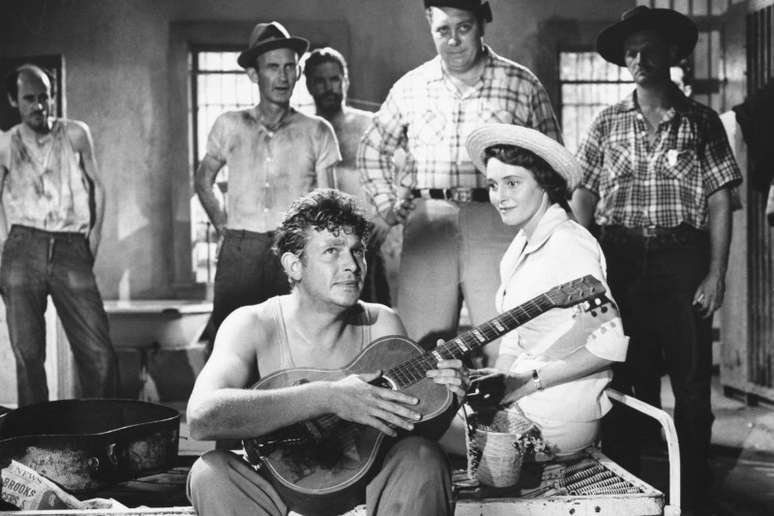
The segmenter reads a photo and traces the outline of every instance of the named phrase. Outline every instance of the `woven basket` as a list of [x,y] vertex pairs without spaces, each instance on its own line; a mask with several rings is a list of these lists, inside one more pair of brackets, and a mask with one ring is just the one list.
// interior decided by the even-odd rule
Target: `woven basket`
[[509,487],[518,483],[524,457],[520,447],[516,445],[520,437],[535,429],[535,424],[524,415],[516,404],[505,409],[496,411],[487,418],[480,417],[480,414],[465,412],[468,429],[466,433],[466,441],[468,456],[468,476],[486,485],[496,487]]
[[508,487],[516,485],[519,479],[523,460],[523,456],[515,445],[519,435],[514,433],[506,432],[495,432],[476,428],[467,438],[468,464],[468,474],[471,478],[475,478],[482,484],[495,487]]

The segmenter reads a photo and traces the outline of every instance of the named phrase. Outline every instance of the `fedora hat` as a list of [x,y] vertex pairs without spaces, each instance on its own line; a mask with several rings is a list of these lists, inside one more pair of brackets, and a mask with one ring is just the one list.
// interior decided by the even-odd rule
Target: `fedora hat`
[[450,7],[473,12],[477,16],[484,20],[486,22],[492,22],[492,12],[488,2],[483,2],[480,0],[424,0],[425,8],[434,7]]
[[555,140],[537,130],[521,126],[499,123],[483,124],[471,132],[466,140],[466,146],[470,159],[479,171],[485,171],[485,152],[487,148],[497,145],[510,145],[531,151],[546,162],[561,176],[567,181],[568,191],[572,192],[581,180],[581,171],[580,164],[567,148]]
[[677,55],[675,59],[675,63],[691,54],[696,44],[698,37],[698,30],[696,24],[688,17],[672,9],[656,8],[651,9],[645,6],[638,6],[623,13],[620,21],[602,30],[597,38],[597,52],[606,60],[620,66],[626,66],[624,56],[624,43],[627,37],[633,33],[645,30],[659,31],[669,41],[677,46]]
[[289,48],[293,50],[300,56],[306,52],[309,46],[309,41],[303,38],[292,36],[288,32],[283,25],[276,21],[268,23],[260,23],[256,24],[251,33],[247,49],[240,53],[237,60],[238,64],[244,68],[253,67],[255,64],[255,59],[261,54],[267,51],[282,48]]

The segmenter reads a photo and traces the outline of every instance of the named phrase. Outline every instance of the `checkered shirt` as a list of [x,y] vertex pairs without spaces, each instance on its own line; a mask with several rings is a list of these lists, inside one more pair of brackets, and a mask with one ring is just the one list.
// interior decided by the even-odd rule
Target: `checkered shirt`
[[675,88],[672,93],[675,102],[658,125],[655,137],[650,138],[644,117],[637,106],[634,92],[620,102],[605,109],[597,116],[577,153],[583,172],[581,186],[599,196],[594,219],[600,225],[621,225],[627,227],[673,227],[686,223],[698,229],[706,229],[708,222],[707,197],[721,188],[735,186],[741,182],[742,176],[731,150],[726,134],[717,113],[705,106],[687,98]]
[[472,89],[461,95],[443,71],[439,55],[410,72],[396,82],[360,142],[357,159],[364,188],[381,214],[386,216],[396,199],[396,173],[392,157],[398,148],[406,151],[406,165],[400,172],[399,185],[412,188],[482,187],[486,180],[478,174],[465,149],[464,142],[471,131],[482,124],[498,122],[533,127],[561,142],[561,133],[548,96],[543,86],[530,70],[502,57],[485,47],[485,66],[481,81]]

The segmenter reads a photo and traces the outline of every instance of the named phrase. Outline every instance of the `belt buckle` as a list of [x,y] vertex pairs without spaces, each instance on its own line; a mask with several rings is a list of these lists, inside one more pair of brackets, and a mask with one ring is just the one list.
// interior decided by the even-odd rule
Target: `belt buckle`
[[451,196],[454,201],[459,202],[472,202],[472,188],[454,188],[450,190]]
[[648,238],[652,238],[658,236],[658,230],[657,226],[648,226],[642,228],[642,233],[644,237]]

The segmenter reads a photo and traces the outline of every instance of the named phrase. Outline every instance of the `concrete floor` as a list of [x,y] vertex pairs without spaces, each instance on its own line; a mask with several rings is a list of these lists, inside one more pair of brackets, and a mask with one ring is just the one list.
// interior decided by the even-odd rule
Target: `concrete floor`
[[[720,380],[716,375],[713,382],[713,409],[716,419],[713,426],[713,450],[712,464],[716,479],[716,488],[713,494],[717,508],[717,514],[725,516],[774,516],[774,407],[768,406],[748,407],[741,401],[724,396]],[[646,454],[642,479],[665,493],[668,485],[668,462],[665,452],[653,449]],[[188,440],[187,428],[184,422],[181,428],[180,453],[187,456],[198,455],[213,448],[213,443]],[[671,413],[675,404],[669,380],[665,377],[662,383],[662,403],[666,411]],[[184,414],[184,404],[174,405]]]
[[[713,493],[708,495],[714,498],[717,514],[733,516],[774,516],[774,407],[767,406],[748,407],[741,401],[724,396],[719,377],[715,376],[713,380],[712,405],[715,418],[712,435],[712,463],[716,485]],[[643,475],[643,479],[664,492],[667,484],[667,462],[666,455],[655,449],[647,455]],[[665,377],[662,383],[662,402],[664,409],[671,413],[675,404],[669,380]]]

